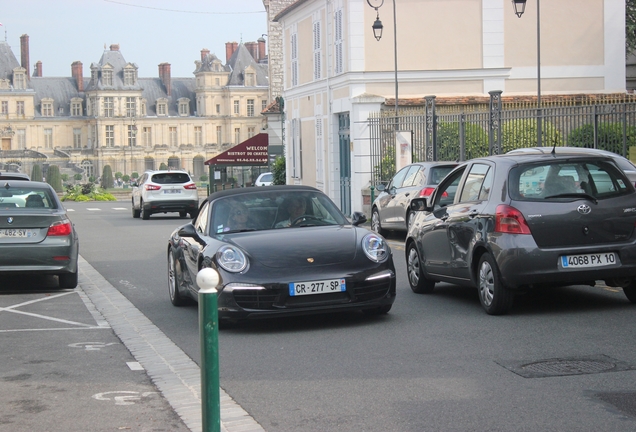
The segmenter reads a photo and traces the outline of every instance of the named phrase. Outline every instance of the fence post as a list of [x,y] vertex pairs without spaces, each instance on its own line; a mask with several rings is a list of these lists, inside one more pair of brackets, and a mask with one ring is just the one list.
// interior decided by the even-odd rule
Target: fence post
[[198,272],[196,280],[200,289],[198,293],[201,361],[201,389],[202,411],[202,432],[221,432],[220,399],[219,358],[218,341],[218,317],[217,286],[219,282],[219,275],[214,269],[207,267]]
[[459,134],[460,147],[459,152],[459,161],[463,161],[466,160],[466,148],[465,125],[465,114],[463,111],[460,115]]
[[593,105],[593,115],[594,119],[593,124],[593,135],[594,141],[593,148],[596,149],[598,148],[598,116],[597,105]]
[[426,159],[428,161],[436,161],[437,159],[436,137],[435,100],[436,96],[425,96],[426,104],[426,126],[425,137]]
[[489,111],[490,116],[489,133],[489,154],[500,154],[502,150],[501,141],[501,107],[502,109],[501,97],[502,91],[498,90],[488,92],[490,93]]

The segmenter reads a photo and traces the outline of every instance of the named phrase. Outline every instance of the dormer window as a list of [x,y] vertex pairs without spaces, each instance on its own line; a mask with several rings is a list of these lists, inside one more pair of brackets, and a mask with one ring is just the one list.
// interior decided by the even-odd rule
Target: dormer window
[[93,84],[97,81],[98,77],[98,71],[97,69],[92,67],[91,70],[91,83],[93,83]]
[[82,103],[82,99],[80,98],[75,98],[71,99],[71,116],[78,117],[83,115]]
[[125,68],[123,72],[124,74],[124,85],[129,86],[131,86],[136,85],[137,81],[137,71],[134,67],[129,65]]
[[251,72],[246,72],[245,77],[245,86],[252,87],[254,87],[256,84],[255,74]]
[[168,100],[165,98],[161,98],[157,100],[157,115],[160,116],[167,116],[168,114]]
[[24,69],[22,68],[16,68],[15,70],[14,68],[13,81],[13,87],[16,89],[26,89],[26,74]]
[[144,117],[147,115],[147,108],[146,110],[147,103],[146,99],[142,99],[141,101],[140,110],[140,115]]
[[102,84],[105,86],[113,86],[113,71],[110,69],[106,69],[102,71]]
[[189,113],[189,108],[190,100],[186,98],[180,98],[178,101],[178,111],[180,116],[189,116],[190,112]]
[[53,115],[53,99],[47,98],[41,100],[41,115],[44,117],[52,117]]

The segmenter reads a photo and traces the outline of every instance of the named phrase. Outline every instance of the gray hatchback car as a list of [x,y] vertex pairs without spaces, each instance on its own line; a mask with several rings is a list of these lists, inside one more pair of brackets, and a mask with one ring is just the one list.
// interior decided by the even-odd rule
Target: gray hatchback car
[[419,198],[412,201],[411,208],[417,211],[405,241],[408,278],[412,290],[417,293],[430,293],[439,281],[477,287],[481,304],[487,313],[493,315],[507,313],[512,306],[515,292],[546,286],[585,284],[594,285],[598,279],[613,287],[621,287],[629,301],[636,304],[636,192],[633,185],[610,157],[566,154],[508,154],[471,160],[457,167],[440,184],[430,198]]
[[413,213],[410,209],[410,203],[413,198],[429,196],[440,182],[457,164],[453,162],[420,162],[407,165],[396,173],[387,186],[379,185],[377,189],[380,193],[374,201],[372,207],[371,229],[383,235],[388,230],[397,230],[406,231]]

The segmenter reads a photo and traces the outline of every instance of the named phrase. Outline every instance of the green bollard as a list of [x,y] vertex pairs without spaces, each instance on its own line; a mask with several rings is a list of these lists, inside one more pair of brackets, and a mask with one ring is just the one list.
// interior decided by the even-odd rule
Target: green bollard
[[218,308],[216,287],[219,281],[219,275],[213,268],[203,268],[197,275],[196,281],[200,289],[198,294],[200,337],[201,363],[202,432],[221,432],[220,400],[219,358],[218,343]]
[[375,198],[374,195],[375,187],[373,186],[370,187],[371,195],[371,204],[373,204]]

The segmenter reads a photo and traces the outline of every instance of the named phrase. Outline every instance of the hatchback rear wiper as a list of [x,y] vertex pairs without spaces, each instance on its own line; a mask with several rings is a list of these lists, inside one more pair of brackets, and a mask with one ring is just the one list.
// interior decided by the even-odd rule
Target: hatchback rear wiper
[[560,193],[562,194],[557,194],[544,197],[544,199],[557,198],[585,198],[595,203],[593,204],[598,204],[598,200],[596,198],[589,194],[585,193]]

